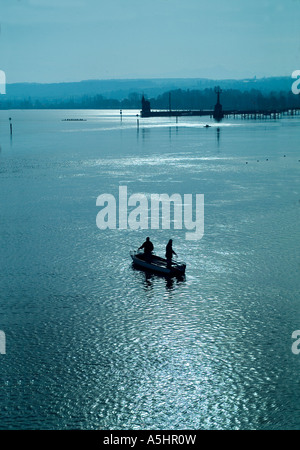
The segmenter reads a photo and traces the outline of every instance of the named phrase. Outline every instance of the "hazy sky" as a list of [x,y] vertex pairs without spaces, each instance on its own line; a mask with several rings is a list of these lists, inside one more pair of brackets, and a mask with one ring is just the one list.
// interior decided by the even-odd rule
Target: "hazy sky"
[[78,0],[0,0],[0,68],[6,72],[8,83],[23,81],[45,82],[76,81],[87,79],[181,77],[233,78],[290,75],[295,70],[300,68],[300,0]]

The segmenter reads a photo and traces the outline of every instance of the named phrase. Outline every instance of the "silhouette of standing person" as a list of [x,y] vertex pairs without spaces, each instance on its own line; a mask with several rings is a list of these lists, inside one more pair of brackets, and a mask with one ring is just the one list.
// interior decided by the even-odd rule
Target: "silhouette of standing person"
[[167,264],[167,268],[171,268],[172,260],[172,256],[175,255],[177,256],[176,252],[173,250],[172,245],[172,239],[170,239],[166,247],[166,252]]

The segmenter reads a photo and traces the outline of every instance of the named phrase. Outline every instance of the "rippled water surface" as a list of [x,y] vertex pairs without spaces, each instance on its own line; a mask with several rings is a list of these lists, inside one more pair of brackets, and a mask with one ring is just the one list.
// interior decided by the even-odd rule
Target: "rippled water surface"
[[[291,352],[293,330],[300,330],[300,268],[299,249],[300,227],[300,118],[294,117],[273,121],[225,121],[218,125],[206,118],[152,119],[141,119],[137,128],[137,111],[124,111],[121,122],[119,111],[0,111],[0,259],[0,329],[6,334],[6,355],[0,355],[0,429],[300,429],[300,357]],[[127,185],[129,193],[205,194],[205,233],[202,241],[185,240],[185,230],[99,230],[96,225],[96,198],[103,193],[118,195],[119,185]],[[173,238],[175,252],[188,264],[185,280],[170,280],[134,270],[128,253],[140,245],[148,234],[158,254],[163,255],[168,238]],[[9,136],[9,116],[13,124],[13,138]],[[85,121],[62,121],[67,118]]]

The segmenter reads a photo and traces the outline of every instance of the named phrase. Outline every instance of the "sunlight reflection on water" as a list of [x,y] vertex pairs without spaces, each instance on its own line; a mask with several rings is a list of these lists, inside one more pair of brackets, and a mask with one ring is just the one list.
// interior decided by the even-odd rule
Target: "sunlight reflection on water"
[[[291,333],[299,327],[299,169],[299,127],[293,126],[297,119],[268,122],[221,123],[219,140],[215,124],[207,130],[195,118],[185,119],[179,126],[168,120],[143,120],[137,133],[135,112],[123,116],[122,125],[118,112],[15,111],[14,120],[17,125],[12,144],[4,136],[1,141],[0,168],[2,278],[0,284],[1,329],[7,333],[7,354],[1,359],[0,428],[88,429],[238,429],[299,428],[299,360],[291,352]],[[96,197],[105,192],[118,196],[119,185],[125,183],[130,193],[203,193],[205,197],[205,235],[201,241],[185,241],[184,230],[98,230],[96,226]],[[164,255],[166,241],[172,236],[176,253],[188,263],[185,280],[167,279],[135,270],[131,265],[129,250],[137,248],[149,233],[158,254]],[[66,117],[85,117],[87,122],[61,122]]]

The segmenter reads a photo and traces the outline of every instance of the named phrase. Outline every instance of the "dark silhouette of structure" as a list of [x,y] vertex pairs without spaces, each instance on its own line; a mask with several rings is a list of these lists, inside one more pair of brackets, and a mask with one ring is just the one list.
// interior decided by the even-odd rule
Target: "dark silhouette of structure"
[[142,118],[155,117],[174,117],[178,118],[180,116],[209,116],[219,122],[224,118],[230,117],[244,119],[277,119],[286,115],[291,116],[300,114],[300,108],[296,106],[286,107],[274,107],[258,109],[250,109],[240,110],[237,109],[233,110],[224,110],[220,101],[220,94],[223,92],[219,86],[215,88],[215,92],[217,95],[217,102],[213,110],[171,110],[171,92],[169,95],[169,109],[151,111],[150,103],[143,95],[142,100],[142,109],[140,114]]
[[142,99],[142,117],[149,117],[151,116],[151,112],[150,101],[146,100],[143,94]]
[[221,121],[224,117],[224,115],[222,105],[220,102],[220,95],[222,92],[222,91],[219,86],[215,88],[215,92],[217,95],[217,102],[214,109],[213,118],[217,121]]
[[176,116],[174,117],[183,116],[209,116],[213,117],[217,121],[221,121],[224,117],[223,109],[220,100],[220,93],[222,92],[220,88],[216,86],[215,91],[217,94],[217,102],[213,111],[211,110],[171,110],[171,93],[169,93],[169,110],[151,111],[150,101],[146,100],[143,94],[142,99],[142,106],[141,117],[145,118],[148,117],[159,117]]

